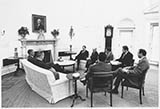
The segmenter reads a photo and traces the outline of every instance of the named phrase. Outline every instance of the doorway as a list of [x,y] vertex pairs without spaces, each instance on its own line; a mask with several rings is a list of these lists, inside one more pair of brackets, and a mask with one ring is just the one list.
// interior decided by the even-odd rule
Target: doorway
[[150,40],[151,38],[150,43],[150,61],[152,61],[158,63],[159,59],[160,53],[159,54],[160,50],[159,51],[160,47],[159,49],[160,44],[159,46],[160,41],[159,26],[159,24],[157,23],[153,23],[155,24],[151,24],[151,33]]
[[131,51],[133,54],[133,47],[132,43],[133,45],[132,41],[133,35],[133,30],[119,30],[119,34],[118,43],[118,49],[117,49],[120,54],[122,51],[122,46],[126,45],[127,47],[128,45],[129,51]]
[[127,47],[128,45],[129,50],[133,55],[134,53],[134,42],[133,40],[134,38],[135,24],[133,20],[129,18],[125,18],[121,20],[118,25],[118,33],[116,41],[116,47],[117,45],[116,50],[117,55],[118,53],[117,57],[121,57],[120,56],[122,52],[122,46],[126,45]]

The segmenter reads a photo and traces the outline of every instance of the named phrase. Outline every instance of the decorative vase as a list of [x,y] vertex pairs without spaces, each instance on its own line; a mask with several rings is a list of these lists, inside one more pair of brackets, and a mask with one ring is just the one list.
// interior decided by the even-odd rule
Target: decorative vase
[[21,34],[21,39],[27,39],[25,37],[27,36],[25,34]]
[[18,58],[18,53],[17,48],[14,48],[14,58]]
[[70,52],[72,52],[72,47],[73,43],[72,45],[72,39],[70,39],[70,43],[69,48],[70,46]]
[[53,35],[54,39],[58,38],[57,37],[57,35]]

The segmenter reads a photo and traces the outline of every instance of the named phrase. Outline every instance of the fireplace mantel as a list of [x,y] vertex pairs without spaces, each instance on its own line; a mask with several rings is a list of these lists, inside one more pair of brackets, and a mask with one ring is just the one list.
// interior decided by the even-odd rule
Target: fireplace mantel
[[20,40],[22,44],[29,45],[41,45],[46,44],[44,45],[49,44],[54,44],[57,40],[58,39],[54,39],[40,40],[34,40],[28,39],[30,40],[23,39],[19,39],[19,42]]
[[20,43],[21,41],[22,56],[22,57],[26,57],[27,55],[27,50],[28,46],[33,46],[48,45],[52,45],[53,47],[52,51],[53,53],[53,58],[55,61],[58,53],[56,53],[56,41],[57,43],[58,39],[51,39],[41,40],[27,39],[19,39]]

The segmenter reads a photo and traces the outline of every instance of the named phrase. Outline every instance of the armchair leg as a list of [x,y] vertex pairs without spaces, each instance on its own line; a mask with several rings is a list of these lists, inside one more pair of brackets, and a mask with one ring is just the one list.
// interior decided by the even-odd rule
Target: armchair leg
[[143,92],[143,96],[145,96],[144,89],[144,87],[142,87]]
[[112,91],[110,94],[110,105],[112,108]]
[[88,99],[88,84],[86,87],[86,96]]
[[106,96],[106,91],[104,95]]
[[126,87],[127,92],[128,91],[128,87]]
[[139,91],[140,103],[141,105],[142,103],[142,99],[141,88]]
[[93,107],[93,93],[91,91],[91,107]]
[[121,97],[122,99],[123,97],[123,92],[124,86],[122,86]]

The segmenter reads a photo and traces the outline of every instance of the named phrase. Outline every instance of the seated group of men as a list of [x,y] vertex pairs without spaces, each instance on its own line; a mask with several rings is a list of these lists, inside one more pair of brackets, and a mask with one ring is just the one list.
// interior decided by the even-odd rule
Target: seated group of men
[[[91,76],[92,76],[94,72],[105,72],[107,73],[111,71],[113,72],[113,77],[116,78],[114,84],[115,87],[113,88],[112,93],[114,94],[118,94],[118,88],[120,83],[122,79],[126,79],[133,84],[137,86],[139,85],[138,80],[139,76],[140,78],[142,74],[145,70],[149,69],[149,63],[146,57],[147,52],[143,49],[139,49],[138,54],[138,58],[140,59],[137,65],[135,66],[130,66],[133,65],[133,57],[132,53],[130,53],[127,46],[123,46],[122,51],[123,52],[120,58],[118,59],[116,59],[116,61],[120,61],[122,63],[118,68],[113,71],[112,66],[109,62],[112,60],[113,60],[113,53],[112,55],[111,50],[108,50],[110,54],[111,55],[106,55],[106,53],[104,52],[96,53],[96,51],[94,48],[92,55],[91,55],[91,59],[89,61],[87,61],[86,67],[89,67],[86,73],[86,74],[85,78],[81,79],[81,81],[84,85],[86,84],[86,80]],[[83,46],[84,49],[82,50],[76,58],[78,60],[77,62],[82,59],[80,55],[81,54],[85,55],[86,58],[88,55],[88,51],[85,50],[85,48],[87,47]],[[92,59],[93,58],[94,56],[94,59]],[[90,61],[92,62],[89,62]],[[136,78],[138,79],[135,79]]]
[[[79,70],[80,59],[81,60],[87,60],[86,66],[85,66],[87,69],[88,71],[89,66],[97,62],[98,58],[98,53],[96,48],[94,48],[92,53],[90,57],[90,59],[86,59],[89,57],[89,53],[86,49],[86,46],[84,45],[83,44],[82,49],[78,55],[76,56],[74,60],[77,60],[77,70]],[[108,63],[112,60],[114,59],[112,58],[114,58],[110,48],[107,48],[105,51],[106,57],[105,62]]]
[[[131,66],[132,60],[133,62],[133,57],[132,53],[130,53],[127,46],[123,46],[122,48],[122,52],[123,52],[120,58],[115,60],[122,62],[120,63],[122,63],[118,68],[113,71],[112,66],[110,63],[111,60],[113,60],[113,55],[110,49],[108,49],[104,52],[100,52],[99,55],[95,48],[92,53],[92,54],[89,60],[87,60],[86,69],[87,67],[86,76],[80,81],[85,85],[88,78],[93,75],[94,72],[107,72],[105,73],[112,71],[113,73],[114,78],[116,78],[114,85],[115,86],[113,90],[112,89],[112,93],[117,94],[118,94],[118,88],[120,83],[122,79],[126,79],[132,83],[136,85],[138,85],[138,80],[134,78],[136,77],[138,78],[141,76],[142,72],[148,69],[149,69],[149,63],[146,57],[147,52],[143,49],[139,49],[138,54],[138,58],[140,59],[137,65],[135,66]],[[64,72],[58,64],[51,63],[47,63],[43,62],[44,57],[44,53],[43,51],[39,51],[35,53],[34,52],[31,48],[28,52],[29,56],[28,57],[28,61],[38,66],[48,70],[52,71],[56,79],[59,79],[59,75],[58,72]],[[83,50],[81,50],[74,60],[77,60],[77,68],[79,68],[80,59],[81,60],[86,60],[89,55],[89,53],[86,49],[86,46],[83,46]]]
[[[87,60],[86,67],[88,71],[89,66],[97,62],[98,58],[98,53],[96,48],[94,48],[92,53],[90,57],[90,59],[87,59],[89,55],[89,53],[86,49],[86,48],[85,44],[82,48],[82,49],[79,54],[78,54],[74,60],[77,60],[77,71],[79,68],[80,60]],[[121,65],[118,67],[122,67],[131,66],[131,65],[133,62],[133,54],[129,52],[129,50],[127,46],[123,46],[122,49],[122,54],[120,58],[115,60],[121,62]],[[106,56],[105,61],[106,63],[110,63],[110,60],[111,62],[114,58],[113,54],[110,48],[107,48],[104,52]]]

